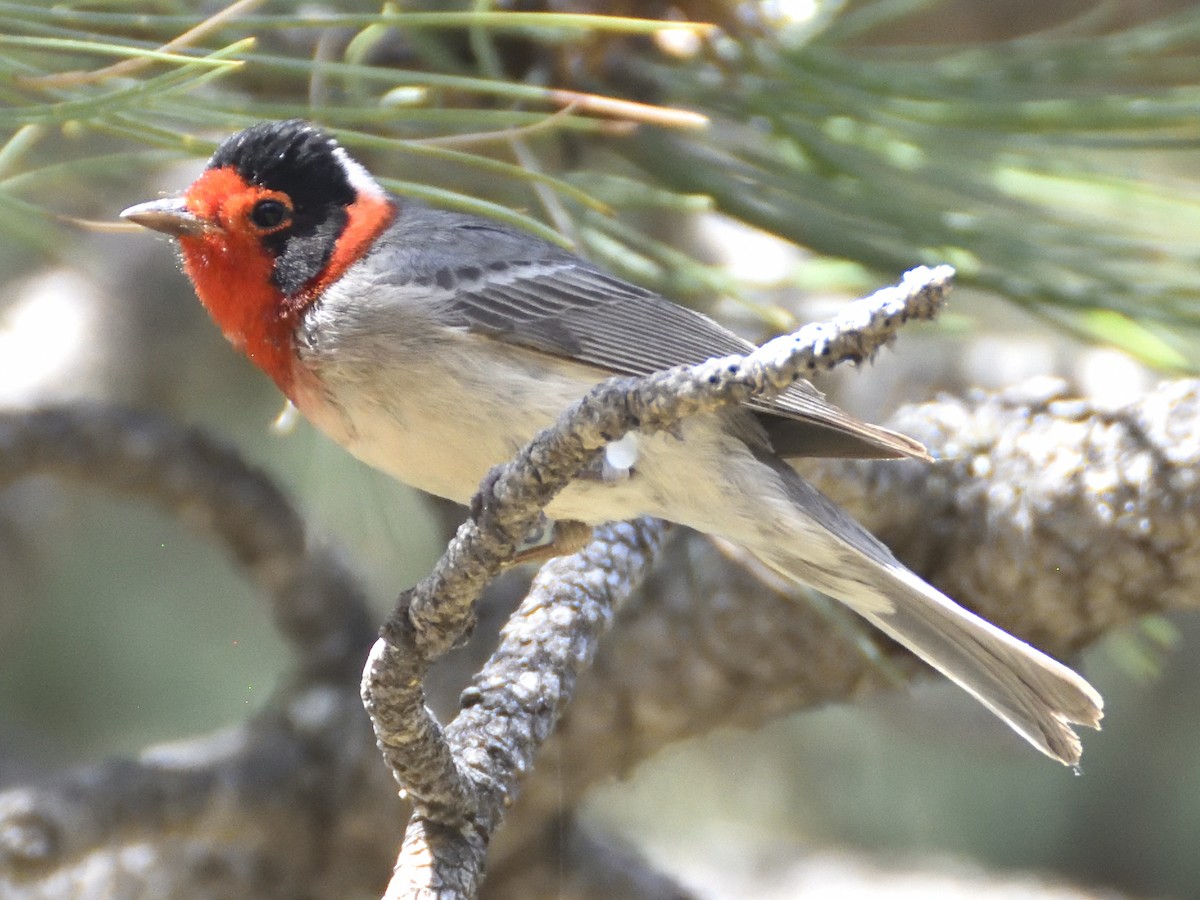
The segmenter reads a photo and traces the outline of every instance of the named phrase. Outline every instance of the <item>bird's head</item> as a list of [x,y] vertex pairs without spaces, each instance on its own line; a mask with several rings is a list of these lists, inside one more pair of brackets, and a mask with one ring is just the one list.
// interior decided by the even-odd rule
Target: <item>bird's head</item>
[[300,316],[322,291],[365,253],[394,216],[394,202],[363,167],[332,138],[303,120],[260,123],[222,141],[204,171],[180,197],[151,201],[128,208],[121,214],[125,219],[178,238],[185,270],[203,304],[228,338],[288,392],[294,360],[293,334]]

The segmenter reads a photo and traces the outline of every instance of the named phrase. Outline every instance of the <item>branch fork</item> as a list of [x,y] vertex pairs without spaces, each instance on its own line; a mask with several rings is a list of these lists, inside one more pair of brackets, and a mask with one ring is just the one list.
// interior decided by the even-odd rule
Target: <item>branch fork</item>
[[662,542],[663,524],[643,520],[598,528],[592,543],[578,554],[553,560],[541,570],[527,599],[505,628],[499,649],[463,696],[464,709],[444,730],[426,706],[422,682],[431,665],[467,633],[473,622],[474,606],[485,586],[510,560],[546,505],[609,443],[636,429],[646,433],[672,429],[686,417],[781,391],[801,376],[871,358],[908,321],[933,319],[944,304],[954,274],[950,266],[912,269],[900,282],[855,303],[835,319],[774,339],[746,356],[731,356],[636,378],[613,378],[597,386],[530,442],[514,460],[490,472],[473,503],[471,512],[429,577],[401,597],[368,657],[360,689],[379,747],[396,781],[413,801],[414,810],[387,897],[427,895],[473,897],[481,881],[487,845],[539,748],[567,704],[577,675],[587,666],[620,601],[634,590]]

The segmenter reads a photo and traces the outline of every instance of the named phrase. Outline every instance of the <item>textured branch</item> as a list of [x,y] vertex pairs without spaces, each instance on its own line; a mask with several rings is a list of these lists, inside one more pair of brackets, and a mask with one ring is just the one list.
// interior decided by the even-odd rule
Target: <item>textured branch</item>
[[552,731],[574,689],[577,676],[590,664],[603,634],[609,629],[615,609],[638,585],[660,543],[664,526],[649,519],[597,528],[595,540],[583,552],[547,562],[535,579],[529,594],[503,630],[500,647],[462,696],[463,710],[448,727],[447,736],[453,757],[473,773],[478,805],[470,829],[452,829],[418,812],[410,823],[387,897],[399,897],[438,886],[444,891],[452,887],[451,895],[474,897],[478,890],[489,840],[516,791],[517,781],[533,768],[534,755]]
[[852,702],[905,684],[923,669],[918,661],[878,635],[850,611],[773,577],[765,584],[741,559],[715,552],[710,538],[681,530],[670,542],[639,594],[627,605],[572,702],[571,710],[543,752],[555,762],[552,778],[535,777],[522,787],[521,801],[499,835],[490,860],[506,860],[534,841],[546,821],[575,808],[591,787],[621,776],[673,743],[732,727],[753,729],[788,713],[836,702]]
[[107,762],[0,794],[0,895],[9,900],[39,900],[121,898],[128,900],[226,900],[231,897],[252,897],[258,900],[294,900],[298,897],[343,897],[379,887],[392,849],[377,839],[402,812],[383,778],[365,778],[379,766],[355,690],[314,686],[293,692],[283,704],[237,728],[214,737],[147,751],[138,760]]
[[[784,389],[799,377],[846,361],[866,359],[892,339],[900,326],[911,319],[930,319],[941,306],[953,272],[947,267],[910,271],[899,287],[885,289],[851,307],[833,323],[809,326],[768,343],[745,357],[733,356],[636,379],[613,379],[598,386],[531,442],[514,461],[492,472],[474,503],[476,514],[464,524],[430,577],[404,597],[384,627],[363,674],[363,700],[372,720],[380,748],[401,787],[413,797],[417,810],[389,896],[439,889],[446,896],[470,896],[479,878],[486,844],[499,819],[490,815],[512,801],[512,793],[501,794],[498,804],[485,797],[496,783],[515,788],[511,758],[486,756],[486,766],[457,756],[426,708],[421,682],[430,664],[469,628],[474,603],[487,582],[513,554],[520,539],[533,527],[543,507],[608,443],[635,429],[648,433],[670,429],[685,417]],[[404,873],[417,873],[422,881],[404,884]],[[533,734],[527,755],[539,742]]]
[[877,466],[821,461],[809,473],[819,485],[935,584],[996,622],[1055,653],[1071,653],[1113,628],[1146,613],[1197,607],[1200,556],[1200,380],[1166,382],[1139,401],[1121,407],[1073,395],[1059,379],[1041,378],[996,394],[975,392],[965,399],[941,398],[937,402],[904,408],[891,424],[939,449],[942,461],[933,467]]
[[[1200,381],[1165,383],[1138,403],[1117,409],[1065,396],[1059,384],[909,407],[890,423],[954,455],[935,466],[901,463],[822,463],[816,468],[823,487],[888,538],[907,561],[995,621],[1064,654],[1146,610],[1195,609],[1200,539],[1195,488],[1200,476]],[[271,710],[232,732],[153,751],[135,762],[106,763],[0,794],[0,895],[8,899],[126,897],[165,900],[246,896],[283,900],[378,894],[395,853],[395,825],[407,814],[393,793],[352,688],[289,681]],[[588,896],[588,876],[558,839],[563,810],[573,810],[590,785],[621,775],[671,742],[731,726],[752,728],[795,709],[855,699],[904,682],[922,667],[833,606],[800,602],[770,589],[699,536],[677,532],[643,586],[624,607],[546,750],[556,763],[536,769],[490,849],[488,864],[498,896],[529,897],[539,870],[555,888],[580,881],[579,896]],[[67,465],[60,457],[92,458],[101,442],[73,437],[69,427],[44,424],[37,442],[18,437],[10,415],[0,433],[0,472],[40,469],[108,479],[116,465]],[[158,472],[176,484],[185,476],[166,460]],[[549,601],[535,612],[554,626],[556,613]],[[144,443],[143,416],[125,419]],[[147,487],[144,496],[175,495],[174,489]],[[981,569],[973,560],[1003,544]],[[124,415],[85,411],[112,423]],[[503,691],[506,685],[487,683],[477,689]]]
[[199,430],[185,428],[160,417],[117,408],[83,405],[0,415],[0,486],[37,473],[64,477],[143,498],[216,537],[251,578],[267,592],[277,626],[314,676],[340,678],[357,669],[372,628],[360,585],[328,548],[308,543],[303,520],[271,479],[245,462],[235,450],[217,442]]
[[[0,794],[0,894],[6,898],[77,897],[217,898],[244,896],[290,900],[321,882],[338,885],[346,874],[319,862],[318,847],[351,842],[338,835],[336,811],[364,807],[364,758],[375,759],[352,680],[370,641],[369,618],[360,586],[328,549],[308,543],[300,516],[270,479],[206,435],[148,414],[92,405],[0,415],[0,484],[38,473],[77,480],[149,500],[223,543],[250,578],[268,592],[279,630],[294,646],[299,663],[284,699],[244,725],[210,739],[148,751],[140,760],[105,763]],[[378,784],[367,796],[387,798]]]

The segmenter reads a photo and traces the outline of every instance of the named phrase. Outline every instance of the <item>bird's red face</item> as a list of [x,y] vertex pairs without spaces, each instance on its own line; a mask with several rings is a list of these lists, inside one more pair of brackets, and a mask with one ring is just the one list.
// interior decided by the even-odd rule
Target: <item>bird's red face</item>
[[260,125],[234,136],[219,148],[208,167],[180,198],[140,204],[123,212],[126,218],[178,238],[185,270],[205,307],[230,341],[276,381],[285,394],[292,395],[295,357],[293,337],[301,315],[347,268],[363,256],[394,215],[394,204],[384,191],[332,141],[302,122]]

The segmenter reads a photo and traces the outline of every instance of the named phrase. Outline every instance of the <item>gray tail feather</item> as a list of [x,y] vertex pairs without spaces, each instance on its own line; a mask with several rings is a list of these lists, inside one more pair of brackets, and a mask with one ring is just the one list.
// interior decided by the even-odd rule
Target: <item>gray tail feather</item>
[[887,567],[891,612],[865,612],[867,619],[966,690],[1042,752],[1068,765],[1077,764],[1083,747],[1070,724],[1099,728],[1103,704],[1099,692],[1069,668],[956,604],[908,571],[895,565]]
[[[888,549],[783,462],[760,456],[778,475],[788,500],[786,518],[745,544],[764,562],[788,576],[839,599],[970,693],[1040,751],[1068,765],[1077,764],[1083,748],[1071,724],[1099,728],[1103,703],[1099,693],[1074,671],[960,606],[902,566]],[[805,542],[802,546],[781,547],[780,536],[786,532]],[[824,552],[824,567],[814,566],[813,551]],[[756,513],[761,516],[765,508],[778,505],[758,504]]]

